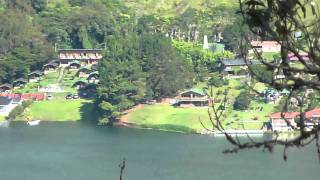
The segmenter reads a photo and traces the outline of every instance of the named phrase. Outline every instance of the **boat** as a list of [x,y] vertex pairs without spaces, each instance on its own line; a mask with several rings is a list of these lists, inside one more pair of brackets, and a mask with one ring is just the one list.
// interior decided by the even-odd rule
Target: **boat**
[[41,120],[35,120],[31,121],[27,121],[27,124],[30,126],[34,126],[39,125],[40,121]]

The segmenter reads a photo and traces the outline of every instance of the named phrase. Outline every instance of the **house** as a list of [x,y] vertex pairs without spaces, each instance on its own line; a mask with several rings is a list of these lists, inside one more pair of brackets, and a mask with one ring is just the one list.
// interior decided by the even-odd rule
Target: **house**
[[37,70],[38,71],[34,71],[28,74],[29,82],[39,82],[40,81],[42,76],[43,76],[43,73],[42,72]]
[[[259,52],[268,52],[277,53],[281,51],[281,44],[280,44],[276,41],[251,41],[251,43],[250,43],[253,49],[254,49]],[[251,50],[250,49],[249,53],[253,53],[255,51]]]
[[99,81],[99,72],[97,71],[93,71],[95,72],[90,73],[87,79],[88,83],[98,83]]
[[85,78],[89,77],[89,73],[90,74],[92,70],[86,67],[83,67],[79,69],[77,73],[77,76],[80,78]]
[[299,112],[288,112],[280,113],[282,112],[278,112],[270,115],[270,120],[271,126],[273,131],[291,131],[292,129],[292,127],[297,127],[296,119],[299,118]]
[[0,92],[4,92],[9,91],[13,89],[13,86],[10,84],[7,83],[5,84],[0,85]]
[[257,64],[261,64],[261,62],[257,60],[248,60],[248,62],[246,62],[243,58],[239,58],[237,59],[228,59],[220,60],[219,64],[218,65],[221,73],[227,74],[229,76],[244,76],[248,74],[248,65]]
[[3,116],[8,116],[11,111],[19,104],[22,102],[20,98],[14,99],[13,99],[9,97],[0,96],[0,115]]
[[300,52],[297,57],[294,53],[289,53],[287,57],[290,62],[300,61],[299,60],[299,58],[302,58],[300,59],[304,61],[308,61],[310,60],[309,55],[308,53],[304,52]]
[[80,89],[84,88],[89,84],[87,82],[80,80],[76,82],[72,85],[72,88]]
[[70,62],[68,66],[68,69],[71,70],[76,70],[80,69],[81,65],[82,64],[78,61],[77,60]]
[[210,101],[209,97],[201,90],[199,89],[193,89],[189,90],[182,92],[176,100],[177,103],[175,103],[181,107],[199,107],[208,106]]
[[43,68],[44,74],[46,74],[52,72],[54,72],[57,68],[59,65],[58,63],[54,62],[50,62],[48,63],[44,65],[43,64]]
[[305,123],[307,127],[313,127],[314,125],[318,125],[320,122],[320,108],[317,108],[306,112],[305,114],[305,118],[307,119],[306,123]]
[[268,103],[272,102],[275,103],[281,95],[277,90],[271,88],[267,88],[269,89],[264,90],[263,95],[264,93],[265,102]]
[[60,49],[58,50],[60,65],[63,66],[68,66],[71,62],[76,60],[80,62],[82,64],[96,64],[104,57],[102,56],[103,50],[101,49]]
[[23,78],[18,78],[20,79],[16,79],[13,83],[13,87],[14,89],[18,89],[25,86],[28,82],[28,80]]

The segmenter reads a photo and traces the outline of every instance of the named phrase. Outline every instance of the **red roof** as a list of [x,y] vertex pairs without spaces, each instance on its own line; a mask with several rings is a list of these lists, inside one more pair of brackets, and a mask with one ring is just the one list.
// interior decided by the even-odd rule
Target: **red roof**
[[318,109],[314,109],[306,112],[305,115],[306,118],[311,118],[315,116],[320,116],[320,108],[316,108]]
[[23,100],[32,100],[41,101],[45,99],[45,97],[44,93],[26,93],[24,94],[0,94],[0,96],[8,97],[13,99],[17,98],[21,98]]
[[284,113],[278,112],[273,114],[272,115],[271,113],[270,118],[282,118],[282,114],[283,116],[283,117],[287,119],[294,118],[300,114],[299,112],[286,112]]

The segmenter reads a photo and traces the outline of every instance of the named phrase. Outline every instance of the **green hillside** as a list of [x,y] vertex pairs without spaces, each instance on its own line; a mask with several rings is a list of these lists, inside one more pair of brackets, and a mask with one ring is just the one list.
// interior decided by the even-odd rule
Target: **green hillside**
[[201,9],[205,9],[209,6],[222,6],[232,8],[237,8],[238,6],[237,0],[183,0],[124,0],[125,4],[126,4],[130,7],[134,8],[137,13],[144,14],[154,14],[154,13],[158,14],[162,16],[173,16],[182,14],[186,10],[189,8]]

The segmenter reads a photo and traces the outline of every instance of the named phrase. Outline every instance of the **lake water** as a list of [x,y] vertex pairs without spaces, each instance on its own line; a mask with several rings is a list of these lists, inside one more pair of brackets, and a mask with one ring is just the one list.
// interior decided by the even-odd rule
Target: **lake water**
[[282,160],[282,148],[276,148],[274,153],[265,153],[260,150],[243,151],[236,154],[224,154],[220,153],[226,148],[231,147],[223,138],[215,138],[208,136],[192,135],[144,130],[108,128],[81,123],[41,123],[36,127],[29,127],[22,123],[16,123],[7,128],[0,128],[0,180],[118,180],[119,172],[118,165],[122,158],[127,159],[124,180],[254,180],[298,180],[319,179],[320,164],[313,146],[302,149],[290,149],[287,163]]

